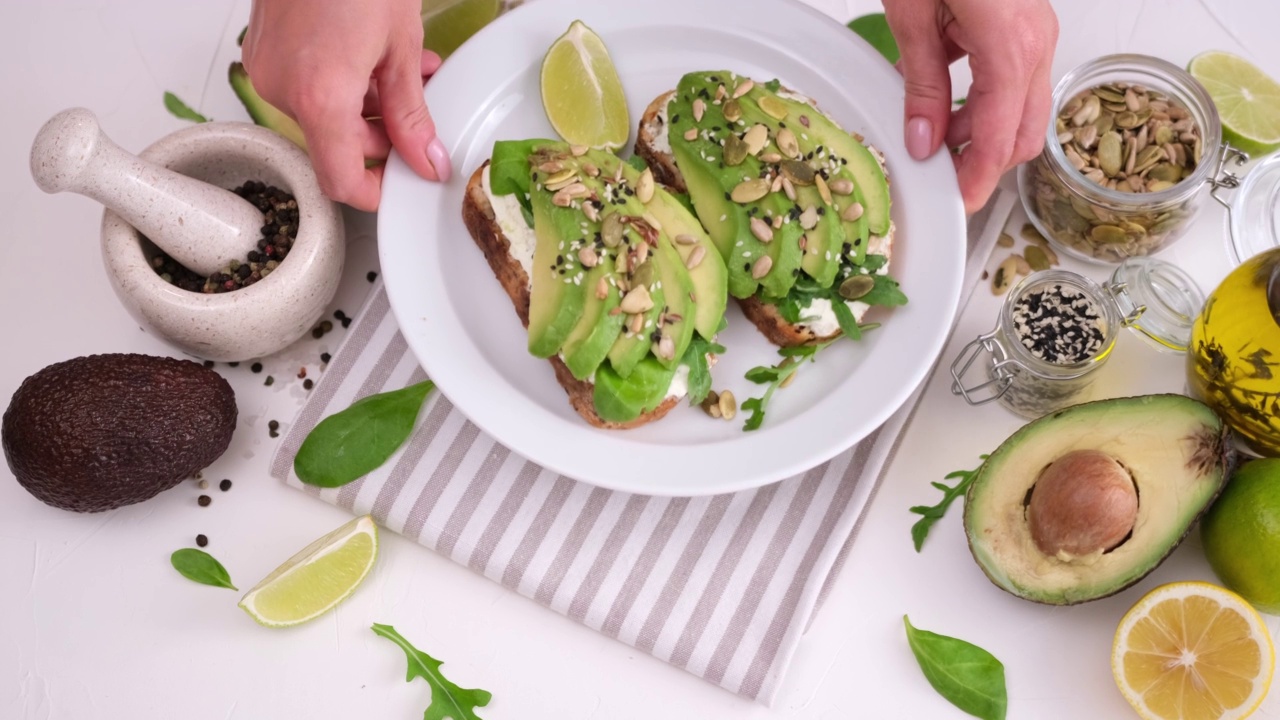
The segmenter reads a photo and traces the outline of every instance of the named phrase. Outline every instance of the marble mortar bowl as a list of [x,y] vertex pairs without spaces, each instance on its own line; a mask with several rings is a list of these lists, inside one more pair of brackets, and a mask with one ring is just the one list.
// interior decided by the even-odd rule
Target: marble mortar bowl
[[[280,351],[308,333],[320,319],[337,291],[345,258],[345,230],[340,207],[323,195],[307,153],[282,136],[253,124],[221,121],[196,124],[165,136],[134,157],[121,150],[104,135],[90,112],[79,110],[54,119],[63,125],[46,136],[61,134],[72,151],[49,152],[50,166],[66,165],[66,155],[75,155],[99,166],[84,172],[93,181],[50,179],[51,171],[44,170],[42,187],[62,183],[55,192],[69,190],[100,199],[107,205],[101,225],[101,245],[104,263],[114,290],[131,315],[148,331],[186,353],[207,360],[235,362],[264,357]],[[297,238],[281,264],[260,282],[216,295],[185,291],[163,280],[148,262],[159,250],[194,241],[189,230],[194,222],[238,236],[236,252],[221,249],[222,255],[246,262],[247,249],[261,239],[259,212],[225,191],[257,180],[294,195],[300,212]],[[151,237],[168,236],[157,244],[150,241],[126,217],[152,228]],[[258,224],[252,227],[247,217],[229,211],[249,209]],[[246,206],[228,210],[228,201]]]

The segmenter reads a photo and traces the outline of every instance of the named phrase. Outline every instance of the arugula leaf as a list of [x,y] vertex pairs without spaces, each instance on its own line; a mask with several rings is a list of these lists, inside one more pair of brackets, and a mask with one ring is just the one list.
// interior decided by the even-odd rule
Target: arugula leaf
[[870,273],[876,273],[886,265],[888,261],[887,256],[875,254],[867,254],[864,257],[861,267],[866,269]]
[[232,583],[228,572],[217,560],[204,551],[192,548],[185,548],[175,551],[171,556],[171,565],[183,576],[197,583],[230,589],[234,591],[239,591]]
[[476,707],[485,707],[493,697],[490,692],[479,689],[463,689],[444,677],[440,670],[442,662],[417,649],[391,626],[374,623],[372,627],[373,632],[392,641],[406,653],[408,664],[406,682],[410,682],[416,677],[424,679],[431,688],[431,700],[423,715],[423,720],[481,720],[475,712]]
[[236,42],[238,47],[243,47],[243,42],[247,33],[248,28],[247,24],[241,31],[237,37]]
[[627,158],[626,163],[638,171],[642,172],[649,167],[644,158],[638,155],[632,155],[631,157]]
[[[916,506],[909,508],[909,512],[923,516],[910,528],[915,550],[920,553],[923,544],[934,523],[943,518],[953,501],[966,493],[982,466],[971,470],[959,470],[946,475],[944,479],[961,479],[954,487],[941,482],[931,482],[932,486],[944,493],[942,500],[936,506]],[[984,461],[989,457],[984,454],[979,457]]]
[[311,485],[330,488],[344,485],[380,467],[407,440],[415,425],[418,414],[427,396],[434,387],[432,381],[425,381],[404,389],[373,395],[356,402],[346,409],[324,419],[306,437],[294,460],[294,468],[300,480]]
[[805,360],[812,360],[821,349],[830,345],[834,340],[823,343],[780,348],[779,353],[784,359],[772,367],[756,367],[749,370],[745,376],[748,381],[758,384],[765,384],[769,386],[762,397],[748,399],[741,404],[740,409],[750,413],[744,425],[744,431],[752,431],[762,426],[767,406],[774,392],[787,383]]
[[490,186],[495,196],[503,196],[516,193],[523,204],[528,204],[525,196],[531,191],[531,175],[528,158],[531,153],[540,146],[552,142],[548,140],[533,139],[520,141],[499,141],[495,143],[490,163]]
[[190,107],[173,93],[166,91],[163,97],[164,106],[171,114],[180,119],[189,120],[198,123],[202,123],[209,122],[209,118],[206,117]]
[[696,406],[702,403],[709,393],[712,385],[712,378],[707,357],[707,353],[722,354],[727,351],[724,347],[695,333],[681,363],[689,366],[688,387],[687,393],[691,406]]
[[904,622],[909,645],[921,669],[931,686],[944,698],[963,711],[984,720],[1004,720],[1007,712],[1007,694],[1003,664],[987,651],[966,641],[915,628],[904,614]]
[[776,93],[781,89],[781,81],[775,78],[775,79],[769,81],[764,84],[764,88],[771,92]]
[[900,50],[888,24],[884,13],[873,13],[856,18],[848,23],[848,27],[864,39],[875,49],[891,64],[896,64],[900,58]]
[[898,306],[907,304],[908,300],[905,294],[901,292],[899,283],[891,278],[881,275],[872,275],[875,283],[871,291],[858,300],[869,305],[888,306]]
[[832,300],[832,307],[833,311],[843,335],[852,340],[859,340],[861,337],[861,331],[858,322],[848,304],[840,300]]

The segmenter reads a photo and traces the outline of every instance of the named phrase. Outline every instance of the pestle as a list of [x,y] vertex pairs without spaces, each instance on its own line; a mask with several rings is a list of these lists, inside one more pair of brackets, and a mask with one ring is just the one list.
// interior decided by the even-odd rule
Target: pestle
[[251,250],[255,250],[264,222],[263,214],[253,205],[232,192],[158,166],[129,153],[106,136],[93,113],[80,107],[63,111],[46,122],[33,143],[30,160],[32,176],[45,193],[73,192],[92,198],[115,212],[181,265],[206,277],[226,268],[231,260],[243,261]]

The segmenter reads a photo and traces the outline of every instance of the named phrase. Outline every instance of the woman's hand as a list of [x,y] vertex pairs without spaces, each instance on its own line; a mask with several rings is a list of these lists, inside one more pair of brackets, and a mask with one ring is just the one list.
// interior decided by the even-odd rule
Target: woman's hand
[[[887,20],[901,51],[899,67],[906,81],[906,143],[909,153],[918,160],[931,156],[943,143],[952,148],[968,144],[956,158],[957,174],[967,213],[974,213],[986,203],[1004,171],[1033,158],[1041,151],[1051,110],[1050,70],[1058,33],[1057,19],[1047,0],[884,0]],[[953,114],[949,64],[968,55],[973,79],[965,104]]]
[[384,161],[393,145],[415,172],[427,179],[448,180],[452,165],[422,97],[423,82],[440,66],[440,57],[423,49],[419,0],[254,0],[249,27],[242,48],[243,63],[259,95],[296,120],[302,129],[322,189],[332,199],[369,212],[378,208],[383,170],[381,161],[369,169],[365,160]]

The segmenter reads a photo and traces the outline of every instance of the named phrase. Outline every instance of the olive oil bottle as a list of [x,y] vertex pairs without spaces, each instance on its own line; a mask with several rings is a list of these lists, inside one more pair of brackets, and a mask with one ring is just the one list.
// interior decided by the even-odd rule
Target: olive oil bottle
[[1233,429],[1250,450],[1264,456],[1280,457],[1280,249],[1274,249],[1256,256],[1237,267],[1208,299],[1193,329],[1191,350],[1188,354],[1190,388],[1197,397],[1215,409]]

